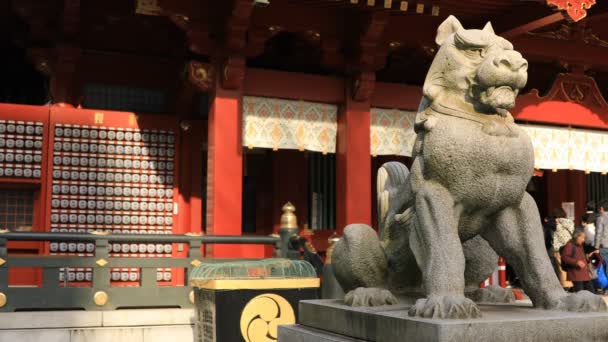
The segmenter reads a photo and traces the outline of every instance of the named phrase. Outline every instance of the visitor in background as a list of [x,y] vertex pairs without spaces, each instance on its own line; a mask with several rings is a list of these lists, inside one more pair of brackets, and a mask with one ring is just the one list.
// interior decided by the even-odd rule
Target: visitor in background
[[573,282],[573,290],[577,292],[582,290],[586,290],[595,293],[595,289],[592,281],[591,274],[588,263],[588,257],[599,252],[595,251],[588,255],[584,252],[583,245],[586,237],[584,231],[577,230],[573,235],[571,241],[567,243],[561,252],[562,267],[567,271],[567,279]]
[[588,253],[592,251],[592,250],[596,250],[595,245],[595,234],[596,230],[595,225],[595,213],[586,213],[581,220],[583,230],[586,236],[584,244],[585,244],[585,251]]
[[586,205],[586,214],[591,214],[593,217],[595,223],[596,209],[596,205],[594,201],[588,201]]
[[608,201],[605,200],[600,203],[599,210],[599,215],[596,219],[595,224],[596,231],[595,232],[595,247],[599,249],[602,256],[604,260],[608,260],[608,212],[605,210],[608,209]]
[[554,216],[547,216],[543,221],[543,231],[545,243],[545,246],[548,252],[550,257],[553,255],[553,236],[555,232],[556,228],[556,221]]
[[566,272],[563,270],[562,265],[560,252],[572,238],[575,230],[574,223],[571,219],[567,218],[565,211],[561,208],[556,208],[554,211],[555,221],[556,227],[553,236],[553,250],[554,268],[563,288],[570,288],[573,286],[572,282],[568,281]]

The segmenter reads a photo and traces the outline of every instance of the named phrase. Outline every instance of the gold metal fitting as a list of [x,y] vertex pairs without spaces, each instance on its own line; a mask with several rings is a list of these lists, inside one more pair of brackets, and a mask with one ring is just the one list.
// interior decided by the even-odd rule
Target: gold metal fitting
[[297,229],[298,227],[297,222],[297,218],[294,212],[295,212],[296,209],[294,205],[289,202],[288,202],[282,207],[283,213],[280,222],[280,228],[291,229]]
[[110,235],[111,233],[111,231],[93,230],[95,231],[90,232],[90,234],[97,235]]
[[5,294],[1,292],[0,293],[0,308],[4,307],[5,306],[7,302],[7,298]]
[[4,265],[6,262],[7,261],[1,258],[0,259],[0,266]]
[[192,304],[194,304],[194,299],[195,299],[194,295],[194,291],[192,289],[189,293],[189,302]]
[[331,259],[333,251],[335,244],[339,241],[340,237],[335,233],[333,233],[328,239],[328,247],[326,251],[326,264],[331,264]]
[[103,306],[107,304],[109,298],[107,293],[103,291],[99,291],[95,293],[93,297],[94,303],[98,306]]
[[102,258],[102,259],[97,260],[96,263],[98,266],[103,267],[108,264],[108,261]]
[[196,259],[195,259],[191,261],[190,264],[195,267],[196,267],[202,264],[202,262],[200,260]]

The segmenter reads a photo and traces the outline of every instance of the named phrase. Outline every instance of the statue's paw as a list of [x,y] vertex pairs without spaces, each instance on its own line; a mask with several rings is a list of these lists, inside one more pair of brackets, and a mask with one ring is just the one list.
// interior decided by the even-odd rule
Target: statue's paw
[[345,295],[344,300],[345,304],[350,306],[357,307],[365,306],[370,307],[375,306],[390,305],[397,304],[398,300],[395,298],[391,292],[385,289],[379,288],[367,288],[359,287],[358,289],[352,290]]
[[479,288],[472,292],[467,294],[467,297],[475,302],[480,303],[511,303],[515,302],[516,298],[512,290],[511,289],[507,289],[492,285],[485,288]]
[[592,293],[588,291],[580,291],[575,293],[569,294],[561,298],[558,305],[555,309],[564,311],[579,312],[604,312],[608,311],[608,307],[606,303],[601,296]]
[[481,317],[481,312],[475,303],[471,300],[463,296],[430,296],[430,297],[417,300],[416,304],[409,309],[408,315],[412,317],[416,316],[424,318],[445,319],[456,319],[477,318]]

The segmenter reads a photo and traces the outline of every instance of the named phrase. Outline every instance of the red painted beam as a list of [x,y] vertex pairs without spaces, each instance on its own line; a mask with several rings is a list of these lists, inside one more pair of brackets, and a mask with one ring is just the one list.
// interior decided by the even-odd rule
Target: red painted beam
[[328,103],[344,103],[344,79],[340,78],[315,75],[267,70],[257,69],[247,69],[243,87],[243,92],[245,95],[280,98]]
[[562,12],[557,12],[550,15],[527,23],[508,30],[500,34],[499,35],[507,39],[511,39],[524,33],[533,31],[547,26],[563,20],[565,19]]
[[608,69],[608,49],[587,44],[561,40],[527,36],[520,36],[511,40],[514,45],[516,50],[520,51],[526,59],[535,60],[541,60],[544,62],[557,61],[561,61],[573,64],[585,65],[595,69]]
[[407,110],[417,110],[422,96],[422,87],[416,86],[393,83],[384,83],[376,82],[375,90],[372,96],[371,103],[372,107],[393,108]]
[[[345,82],[343,78],[277,71],[261,69],[247,69],[244,84],[243,94],[251,96],[271,97],[327,103],[333,103],[340,104],[345,102],[345,96],[344,92]],[[393,83],[376,82],[375,90],[371,98],[371,107],[394,108],[408,110],[417,110],[422,94],[422,87]]]

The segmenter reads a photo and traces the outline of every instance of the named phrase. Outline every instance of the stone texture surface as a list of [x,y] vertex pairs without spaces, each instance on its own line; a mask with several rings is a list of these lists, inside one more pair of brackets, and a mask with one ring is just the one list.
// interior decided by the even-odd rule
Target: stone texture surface
[[193,309],[155,309],[153,310],[124,310],[106,311],[102,312],[102,324],[104,327],[125,326],[146,326],[169,325],[183,325],[194,324],[195,316]]
[[143,329],[143,338],[142,342],[166,342],[170,341],[183,342],[187,342],[194,341],[194,328],[191,326],[159,326],[155,327],[147,327]]
[[[335,300],[318,300],[316,301],[302,301],[300,305],[300,323],[303,328],[312,328],[360,340],[385,342],[390,341],[426,342],[445,341],[539,342],[602,341],[608,341],[608,313],[580,313],[556,311],[543,311],[535,310],[528,304],[478,305],[483,313],[483,318],[458,320],[452,319],[427,319],[407,316],[408,305],[397,305],[366,308],[355,308],[344,305]],[[285,341],[299,341],[294,339]]]
[[140,310],[89,311],[63,311],[0,313],[0,342],[29,341],[69,342],[92,341],[124,342],[187,341],[194,341],[193,325],[194,309],[142,309]]
[[[608,308],[602,299],[589,293],[567,294],[557,280],[545,249],[539,212],[533,199],[525,190],[533,171],[534,155],[531,140],[524,130],[517,126],[507,109],[514,107],[516,97],[527,81],[527,62],[511,43],[495,34],[489,22],[482,30],[465,29],[455,17],[450,16],[438,27],[436,41],[440,47],[428,72],[423,89],[423,95],[415,123],[417,138],[412,155],[414,161],[410,170],[395,163],[386,163],[378,172],[378,213],[381,239],[367,225],[353,224],[345,228],[343,238],[337,242],[332,257],[332,264],[337,279],[346,293],[347,304],[375,306],[394,303],[394,297],[379,289],[389,289],[393,294],[406,293],[423,288],[426,296],[409,309],[409,315],[427,318],[447,318],[458,319],[479,317],[481,313],[476,304],[465,296],[465,287],[487,278],[496,265],[497,255],[503,256],[516,272],[526,293],[538,308],[568,311],[606,312]],[[509,298],[488,291],[474,294],[480,300],[504,301]]]
[[102,323],[102,311],[43,311],[41,312],[24,312],[0,313],[0,330],[21,329],[59,328],[74,327],[99,327]]
[[127,327],[121,328],[110,328],[88,329],[75,329],[70,331],[70,338],[69,342],[88,342],[92,341],[99,342],[112,342],[123,341],[144,342],[142,329]]
[[70,332],[66,330],[40,329],[33,330],[4,330],[0,331],[0,342],[38,342],[42,341],[47,342],[63,342],[70,341]]

